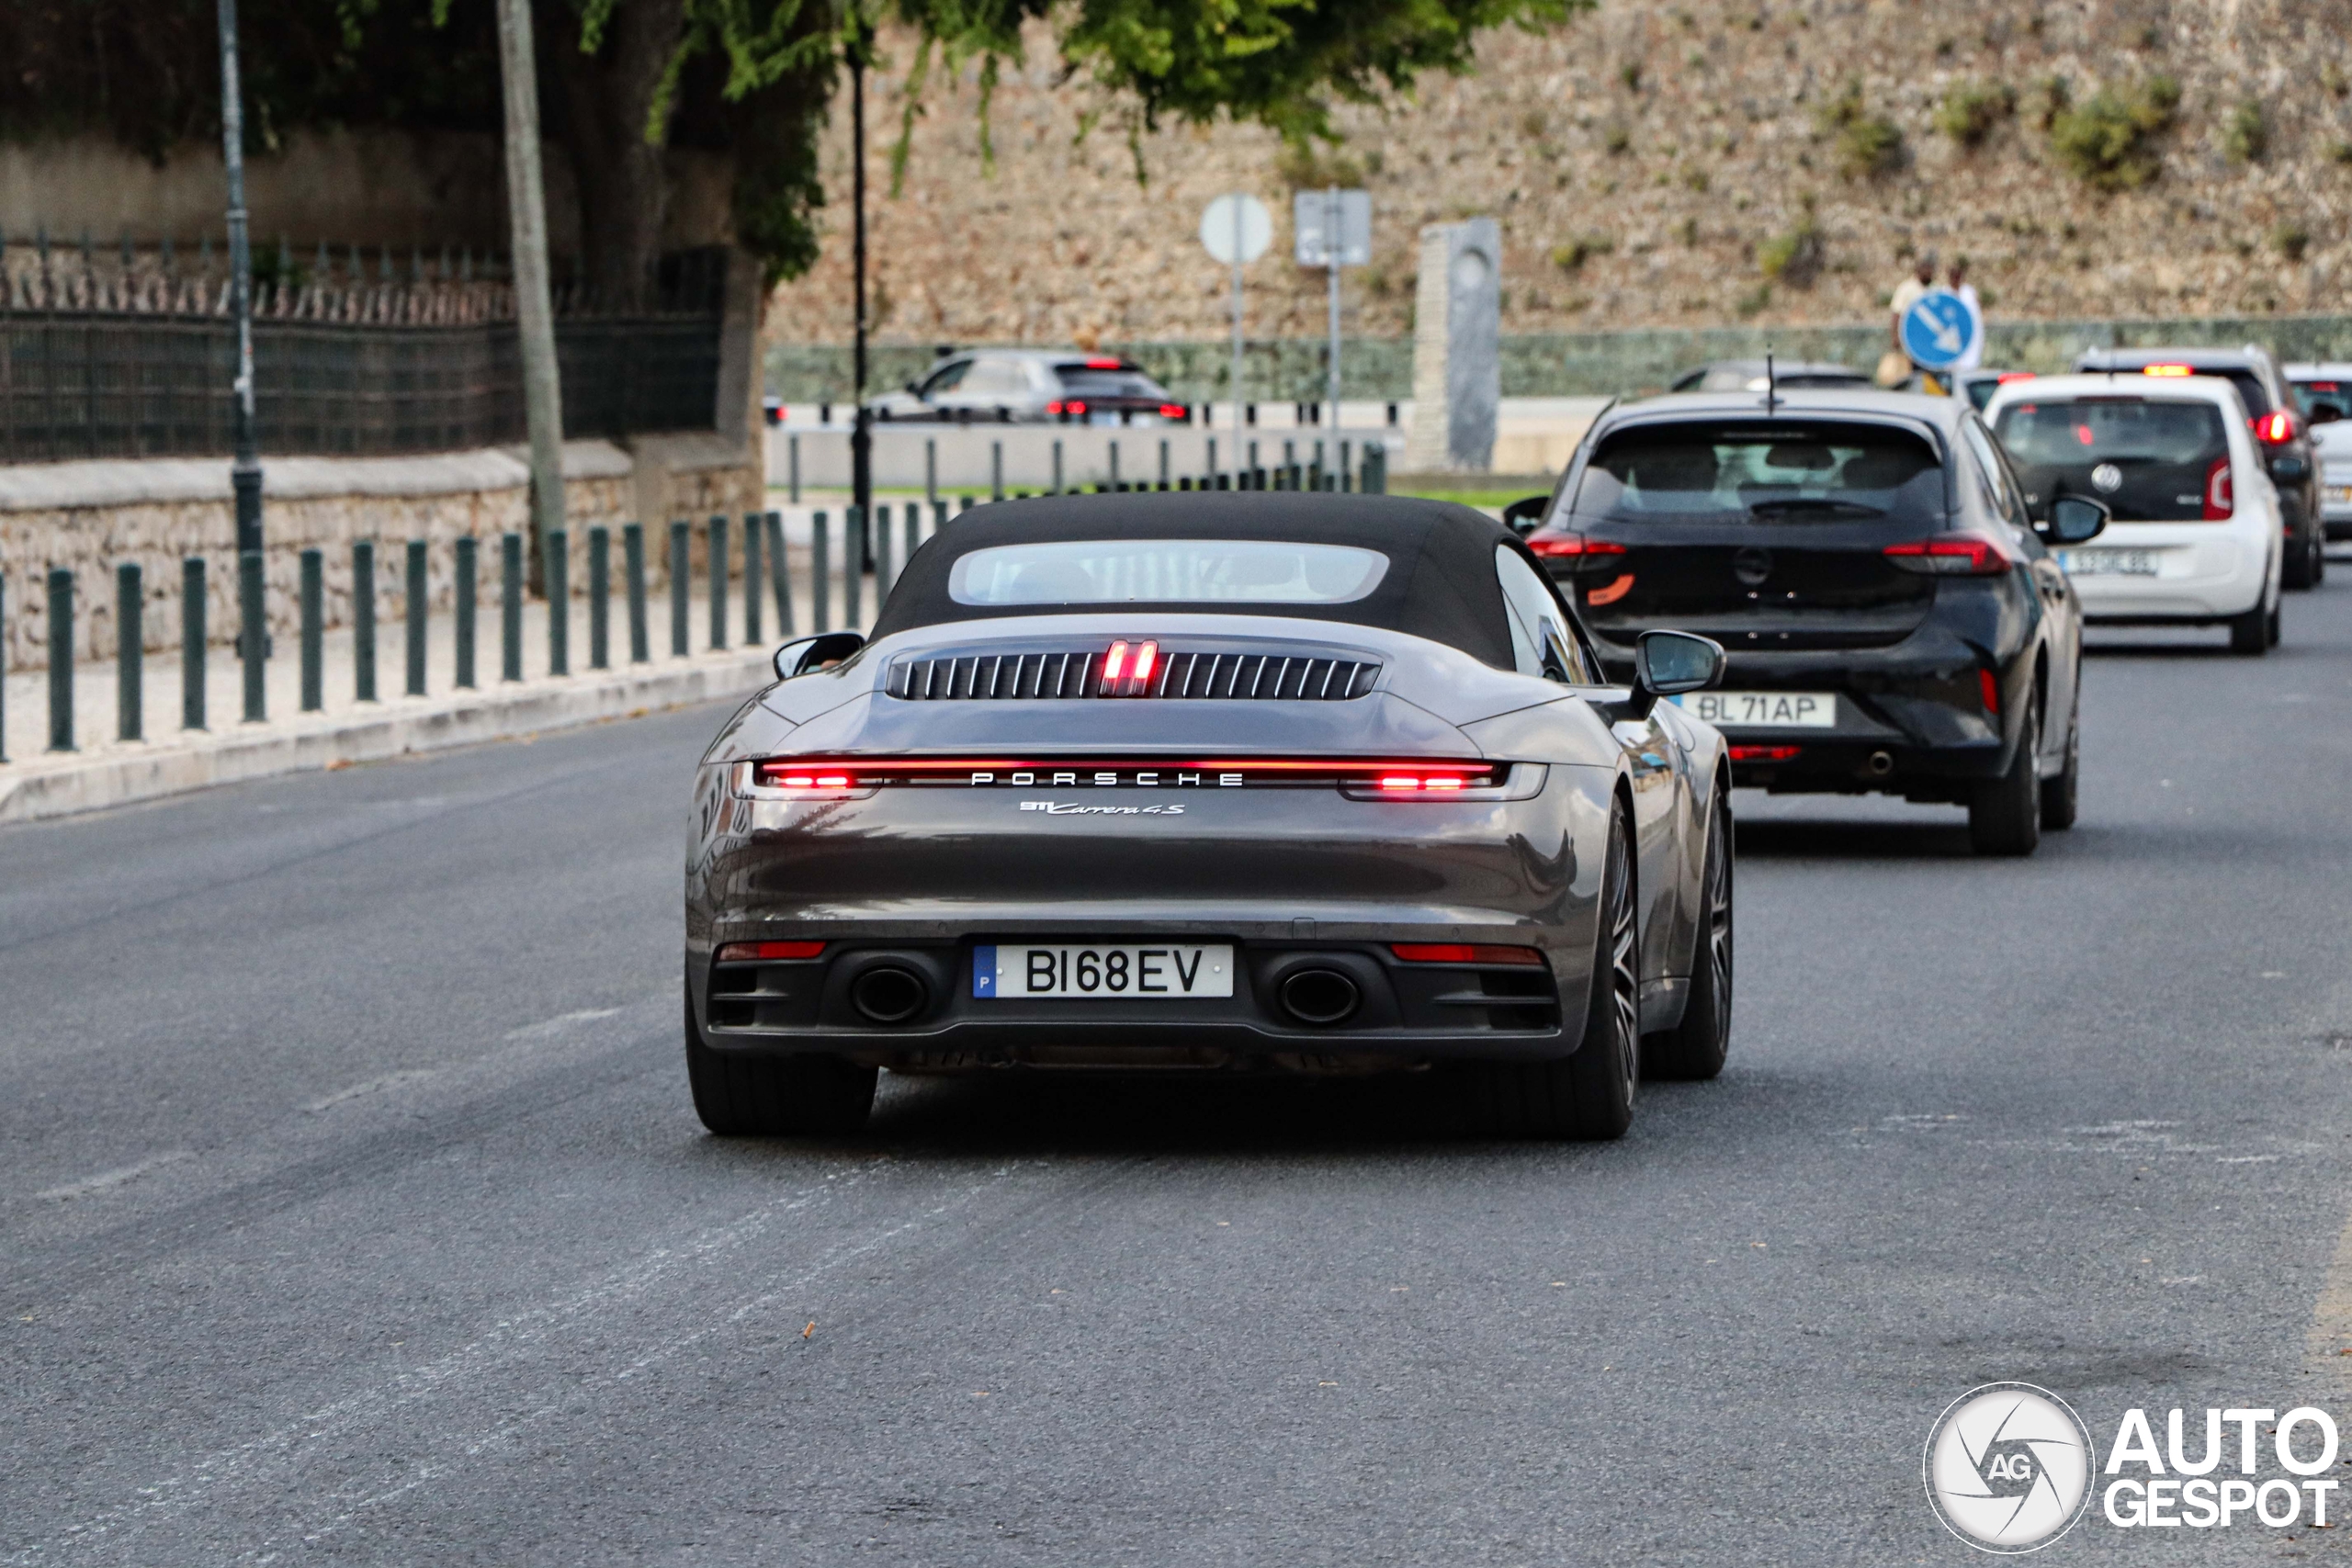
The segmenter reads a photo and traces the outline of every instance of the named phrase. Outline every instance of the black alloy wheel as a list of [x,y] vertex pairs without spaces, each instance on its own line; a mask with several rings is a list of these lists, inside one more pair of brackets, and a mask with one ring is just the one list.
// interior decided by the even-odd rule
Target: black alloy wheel
[[[1711,822],[1701,892],[1702,905],[1690,990],[1682,1018],[1676,1027],[1645,1038],[1641,1069],[1648,1078],[1702,1080],[1718,1076],[1727,1057],[1734,981],[1733,825],[1727,799],[1719,799]],[[1726,785],[1718,784],[1719,796],[1726,794]]]
[[2030,702],[2011,765],[2000,777],[1978,782],[1969,804],[1969,831],[1974,852],[1982,855],[2023,856],[2033,854],[2041,838],[2042,793],[2038,773],[2038,756],[2041,729],[2039,697]]
[[2043,829],[2055,831],[2071,829],[2077,819],[2079,786],[2079,695],[2076,714],[2069,719],[2063,767],[2058,774],[2041,783],[2041,814]]

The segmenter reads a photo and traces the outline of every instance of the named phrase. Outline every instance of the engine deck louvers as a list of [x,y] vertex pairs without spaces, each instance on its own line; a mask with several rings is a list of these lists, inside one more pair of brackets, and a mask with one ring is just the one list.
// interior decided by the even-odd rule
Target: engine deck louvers
[[1105,652],[1091,650],[970,655],[910,660],[893,667],[886,688],[890,695],[908,701],[1078,699],[1127,697],[1304,701],[1346,700],[1368,694],[1378,678],[1381,664],[1331,657],[1249,653],[1160,652],[1151,671],[1138,681],[1128,668],[1111,674]]

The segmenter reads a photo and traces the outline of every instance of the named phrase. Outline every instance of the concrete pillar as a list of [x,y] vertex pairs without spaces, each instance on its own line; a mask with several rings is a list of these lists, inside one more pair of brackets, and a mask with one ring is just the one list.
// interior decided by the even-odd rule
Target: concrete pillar
[[1422,229],[1416,310],[1414,378],[1415,407],[1401,468],[1413,472],[1486,471],[1491,463],[1499,400],[1499,229],[1493,219],[1480,218],[1457,223],[1431,225]]

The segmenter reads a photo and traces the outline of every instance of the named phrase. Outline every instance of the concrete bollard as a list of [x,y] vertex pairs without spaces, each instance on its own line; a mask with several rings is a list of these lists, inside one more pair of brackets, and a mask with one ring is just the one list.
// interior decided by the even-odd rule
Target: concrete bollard
[[426,694],[427,581],[427,546],[424,540],[410,540],[406,544],[405,578],[405,692],[410,696],[423,696]]
[[690,525],[685,520],[674,520],[670,526],[670,583],[672,652],[673,657],[683,658],[690,656]]
[[558,528],[548,532],[543,567],[548,610],[548,672],[552,677],[569,674],[569,635],[570,616],[568,530]]
[[592,525],[588,535],[589,611],[589,667],[593,670],[610,669],[610,531],[607,525]]
[[843,551],[843,610],[845,629],[861,630],[863,578],[867,545],[865,515],[859,506],[853,504],[845,509]]
[[501,538],[502,571],[502,681],[513,682],[523,680],[524,540],[520,533],[507,531]]
[[74,707],[74,674],[73,573],[69,569],[53,568],[47,574],[49,750],[71,752],[76,749]]
[[812,563],[811,577],[813,632],[820,634],[831,630],[830,576],[830,533],[828,513],[819,509],[812,516]]
[[765,532],[767,540],[769,569],[777,613],[779,637],[787,640],[796,635],[796,616],[791,596],[789,566],[780,512],[772,510],[765,514]]
[[763,640],[762,547],[763,542],[760,513],[745,513],[742,519],[744,561],[743,626],[744,647],[755,646]]
[[729,520],[724,514],[714,514],[708,520],[707,533],[707,555],[710,649],[723,651],[728,646],[728,600],[730,585],[730,569],[729,541]]

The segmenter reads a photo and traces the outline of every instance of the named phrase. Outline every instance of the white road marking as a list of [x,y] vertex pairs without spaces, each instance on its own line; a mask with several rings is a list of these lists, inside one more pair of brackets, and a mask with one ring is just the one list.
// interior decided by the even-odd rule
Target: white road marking
[[508,1041],[550,1037],[562,1032],[573,1025],[614,1016],[622,1010],[619,1007],[574,1011],[510,1031],[503,1037]]
[[[602,1315],[757,1239],[779,1220],[838,1195],[876,1172],[871,1164],[817,1181],[673,1247],[657,1248],[564,1297],[517,1314],[455,1351],[306,1414],[257,1438],[206,1455],[185,1472],[134,1490],[133,1499],[105,1509],[1,1561],[20,1564],[97,1549],[113,1557],[133,1537],[169,1516],[205,1506],[222,1494],[269,1481],[328,1451],[344,1452],[351,1432],[382,1423],[410,1404],[447,1394],[478,1393],[500,1371],[540,1356],[542,1343],[587,1328]],[[407,1468],[397,1485],[355,1496],[349,1484],[321,1499],[340,1511],[302,1529],[302,1540],[315,1542],[337,1532],[359,1515],[511,1442],[526,1427],[575,1409],[583,1386],[623,1382],[774,1308],[821,1279],[932,1224],[1016,1173],[1009,1163],[944,1195],[915,1217],[836,1248],[691,1330],[656,1324],[633,1354],[623,1347],[619,1362],[565,1382],[563,1396],[482,1427],[444,1429],[439,1443],[453,1453],[447,1461]],[[242,1554],[265,1562],[278,1553],[263,1541]]]
[[395,1072],[353,1085],[306,1104],[305,1111],[315,1113],[368,1095],[435,1076],[438,1069],[413,1069]]
[[96,1174],[80,1180],[42,1190],[35,1196],[44,1200],[65,1201],[92,1196],[127,1184],[159,1168],[195,1157],[190,1151],[175,1149],[132,1165]]

